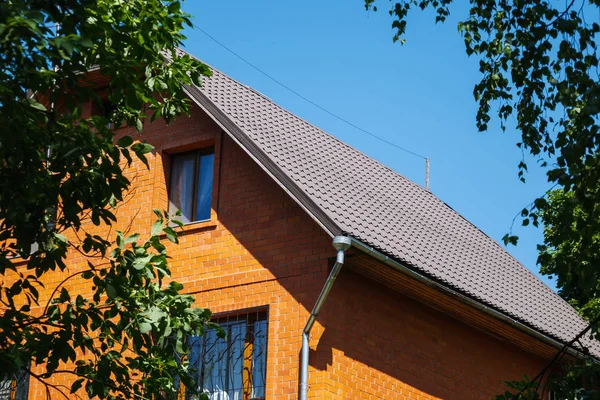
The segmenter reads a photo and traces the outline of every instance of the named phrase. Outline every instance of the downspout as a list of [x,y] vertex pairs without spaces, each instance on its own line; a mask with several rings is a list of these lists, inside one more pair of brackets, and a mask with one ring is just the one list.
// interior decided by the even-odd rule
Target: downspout
[[344,262],[344,253],[351,245],[351,238],[343,236],[337,236],[333,238],[333,245],[337,252],[336,261],[319,295],[302,333],[302,342],[300,366],[299,400],[307,400],[308,388],[309,343],[310,332],[322,307],[325,302],[342,267]]

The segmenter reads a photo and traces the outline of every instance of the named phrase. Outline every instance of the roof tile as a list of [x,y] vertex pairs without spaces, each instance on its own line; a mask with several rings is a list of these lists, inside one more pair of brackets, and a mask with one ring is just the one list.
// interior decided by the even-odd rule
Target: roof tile
[[[492,239],[427,190],[277,105],[269,99],[213,68],[213,76],[204,79],[201,91],[271,158],[273,162],[307,194],[345,232],[419,271],[544,333],[562,341],[568,341],[585,328],[586,322],[578,316],[576,311]],[[600,350],[597,342],[593,343],[594,350]]]

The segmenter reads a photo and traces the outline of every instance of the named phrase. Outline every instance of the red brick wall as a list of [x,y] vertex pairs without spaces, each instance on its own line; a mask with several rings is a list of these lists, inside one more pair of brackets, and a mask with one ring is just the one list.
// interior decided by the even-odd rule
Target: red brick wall
[[317,348],[312,362],[317,370],[318,383],[315,388],[319,398],[337,399],[358,398],[389,399],[393,398],[410,399],[432,398],[455,399],[489,399],[505,390],[504,380],[521,378],[524,372],[533,377],[541,369],[545,362],[511,345],[473,328],[382,285],[369,280],[353,271],[346,269],[341,273],[319,318],[320,327],[315,330],[311,343]]
[[[196,296],[197,304],[219,313],[258,307],[268,307],[269,314],[267,385],[267,399],[297,399],[300,334],[329,271],[330,260],[335,254],[330,238],[260,168],[199,109],[194,108],[191,118],[182,117],[169,126],[159,122],[145,125],[143,137],[129,131],[135,138],[144,138],[158,150],[149,156],[151,171],[138,162],[127,172],[135,177],[131,193],[118,210],[119,229],[148,234],[153,218],[152,208],[167,208],[166,168],[169,152],[210,144],[215,146],[215,172],[212,220],[187,226],[178,246],[170,245],[171,265],[174,279],[184,283],[187,291]],[[542,361],[500,341],[350,271],[343,271],[314,329],[311,341],[310,398],[363,399],[419,398],[484,399],[500,391],[502,379],[517,378],[524,373],[532,374],[542,365]],[[73,281],[67,287],[79,293],[90,292],[89,282]],[[30,398],[43,398],[43,388],[32,379]],[[69,265],[71,273],[82,265],[83,259],[71,253]],[[54,383],[68,384],[68,377],[56,377]],[[47,280],[57,282],[61,276],[55,276]],[[105,227],[94,231],[106,233]]]

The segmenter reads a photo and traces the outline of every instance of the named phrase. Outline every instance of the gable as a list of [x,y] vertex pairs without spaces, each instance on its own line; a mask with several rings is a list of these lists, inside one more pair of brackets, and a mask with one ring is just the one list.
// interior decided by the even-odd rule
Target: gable
[[[562,342],[568,342],[588,325],[574,309],[508,253],[496,242],[427,190],[284,109],[252,89],[213,69],[213,76],[204,80],[202,88],[192,87],[187,89],[189,95],[252,155],[330,235],[344,233],[369,246],[418,273],[536,331]],[[600,347],[595,341],[591,346],[600,351]]]

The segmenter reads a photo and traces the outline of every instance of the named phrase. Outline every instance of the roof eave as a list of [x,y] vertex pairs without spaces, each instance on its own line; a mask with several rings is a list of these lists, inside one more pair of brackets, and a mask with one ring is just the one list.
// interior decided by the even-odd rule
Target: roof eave
[[[215,121],[226,134],[230,137],[322,228],[331,237],[345,233],[294,181],[277,166],[269,156],[263,152],[233,120],[208,98],[198,87],[186,85],[184,91],[208,116]],[[493,317],[557,349],[562,349],[565,345],[562,341],[552,337],[518,320],[455,289],[442,284],[413,269],[406,266],[401,262],[366,244],[356,238],[352,237],[352,246],[408,276],[460,301],[477,310]],[[579,358],[585,355],[576,349],[570,348],[566,351],[571,356]]]
[[[399,261],[368,245],[355,237],[351,237],[352,246],[370,256],[417,281],[422,283],[467,305],[474,308],[483,313],[500,320],[509,325],[545,343],[558,350],[563,349],[566,344],[562,341],[552,337],[494,308],[440,283],[408,267]],[[571,347],[566,349],[566,353],[577,358],[582,358],[586,356],[583,352]]]

